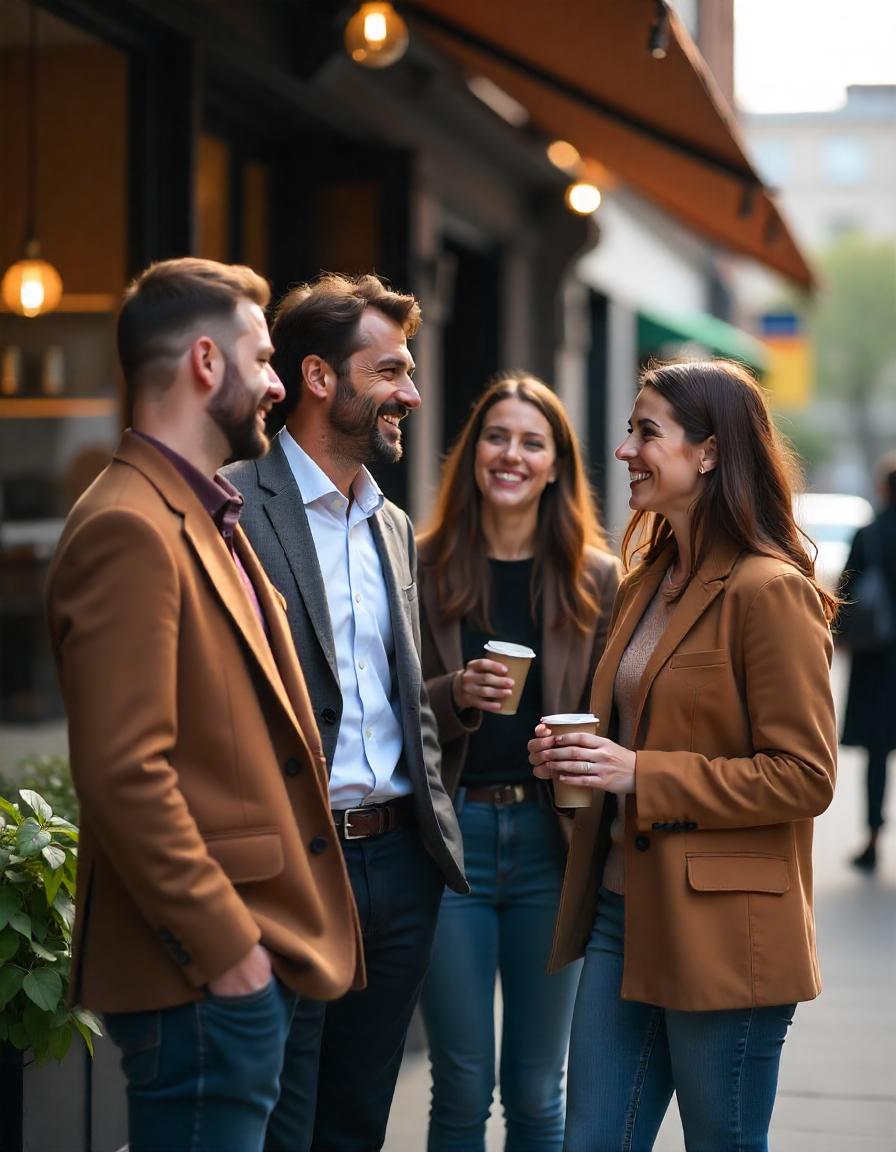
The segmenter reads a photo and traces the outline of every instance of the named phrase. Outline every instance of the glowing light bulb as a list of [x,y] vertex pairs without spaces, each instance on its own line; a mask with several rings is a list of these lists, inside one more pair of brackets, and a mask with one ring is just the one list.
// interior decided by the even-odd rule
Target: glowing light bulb
[[380,12],[370,12],[364,18],[364,38],[373,45],[376,44],[381,45],[386,38],[387,34],[387,24],[384,14]]
[[601,193],[595,185],[585,181],[578,181],[569,185],[565,194],[565,200],[568,207],[574,212],[581,215],[590,215],[599,207],[601,200]]
[[8,268],[0,284],[0,293],[6,306],[13,312],[30,317],[52,310],[58,306],[62,296],[62,280],[54,267],[38,257],[30,256],[15,263]]
[[406,52],[409,40],[407,25],[395,11],[391,3],[373,0],[360,4],[358,10],[346,25],[344,36],[346,50],[352,60],[368,68],[385,68],[397,62]]

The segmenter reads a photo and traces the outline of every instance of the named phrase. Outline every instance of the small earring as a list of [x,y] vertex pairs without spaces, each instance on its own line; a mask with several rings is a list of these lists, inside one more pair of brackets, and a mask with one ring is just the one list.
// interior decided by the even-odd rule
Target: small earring
[[699,474],[703,475],[705,470],[703,465],[700,465],[698,469]]

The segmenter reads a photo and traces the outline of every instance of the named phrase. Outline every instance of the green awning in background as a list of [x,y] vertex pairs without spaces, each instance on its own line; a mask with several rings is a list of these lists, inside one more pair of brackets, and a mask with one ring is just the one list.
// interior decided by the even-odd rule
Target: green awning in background
[[762,376],[769,368],[769,352],[761,342],[747,333],[711,315],[703,313],[679,314],[641,310],[638,315],[638,347],[641,360],[653,356],[661,358],[676,354],[673,346],[685,344],[697,345],[713,355],[726,357],[742,362]]

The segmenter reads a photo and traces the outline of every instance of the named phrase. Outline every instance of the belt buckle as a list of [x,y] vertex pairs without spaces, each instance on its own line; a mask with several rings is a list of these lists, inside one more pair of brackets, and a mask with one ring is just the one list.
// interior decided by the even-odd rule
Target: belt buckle
[[352,833],[349,825],[350,817],[356,813],[363,815],[368,814],[373,810],[369,808],[358,807],[345,810],[343,821],[343,836],[345,840],[354,840],[368,838],[372,833],[366,832]]
[[523,785],[519,784],[505,784],[495,791],[494,798],[495,805],[501,807],[521,803],[525,798],[525,791]]

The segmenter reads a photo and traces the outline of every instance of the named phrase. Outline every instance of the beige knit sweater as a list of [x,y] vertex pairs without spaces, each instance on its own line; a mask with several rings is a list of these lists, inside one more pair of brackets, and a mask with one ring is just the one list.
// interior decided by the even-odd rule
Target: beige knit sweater
[[[624,747],[631,747],[634,737],[633,726],[641,678],[667,624],[674,606],[668,602],[664,592],[669,588],[668,580],[664,579],[641,619],[621,658],[614,685],[614,704],[618,717],[618,731],[617,742]],[[605,865],[602,881],[603,886],[618,894],[623,894],[625,877],[624,864],[625,795],[618,795],[618,810],[610,829],[611,845]]]

